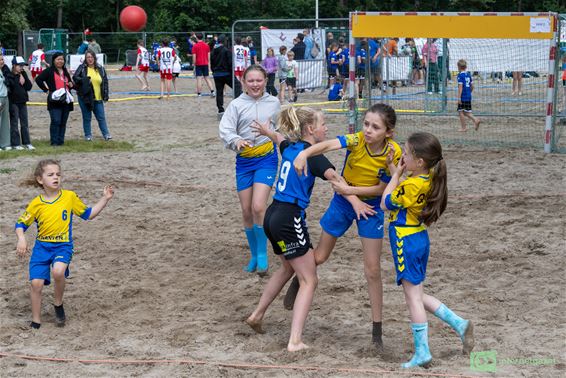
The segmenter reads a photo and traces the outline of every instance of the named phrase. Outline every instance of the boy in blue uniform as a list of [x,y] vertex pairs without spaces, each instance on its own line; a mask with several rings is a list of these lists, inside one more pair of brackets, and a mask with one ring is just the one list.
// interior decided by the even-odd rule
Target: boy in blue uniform
[[471,74],[467,71],[467,64],[465,60],[461,59],[457,63],[459,71],[457,78],[458,86],[458,108],[457,108],[461,125],[461,132],[467,132],[466,121],[466,117],[473,121],[475,130],[478,130],[481,122],[481,120],[473,116],[472,111],[472,96],[473,86]]
[[16,250],[19,256],[25,256],[28,251],[28,246],[24,233],[31,224],[35,222],[38,228],[37,237],[29,263],[29,277],[31,285],[32,328],[37,329],[41,326],[41,310],[42,290],[44,285],[50,285],[51,273],[55,282],[54,295],[54,303],[57,326],[65,326],[65,313],[63,307],[63,296],[65,285],[65,280],[69,273],[68,267],[73,256],[72,224],[73,214],[85,220],[93,219],[99,214],[113,196],[113,189],[110,185],[105,187],[103,196],[95,206],[91,208],[86,206],[74,192],[61,189],[61,169],[58,161],[47,159],[39,162],[34,173],[34,183],[43,188],[43,193],[32,200],[24,212],[17,221],[15,229],[18,238]]

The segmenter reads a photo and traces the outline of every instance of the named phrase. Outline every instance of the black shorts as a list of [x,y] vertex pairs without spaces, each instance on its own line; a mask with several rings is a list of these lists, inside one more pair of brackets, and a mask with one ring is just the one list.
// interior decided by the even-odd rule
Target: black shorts
[[309,250],[313,248],[310,239],[306,222],[306,213],[302,208],[294,204],[274,200],[267,210],[264,219],[264,231],[271,243],[274,251],[276,255],[283,255],[286,260],[293,259],[305,255]]
[[335,78],[337,76],[336,69],[327,68],[327,71],[329,78]]
[[471,101],[462,101],[462,102],[458,104],[457,110],[459,111],[472,112],[472,108]]
[[366,70],[362,68],[357,68],[356,71],[356,79],[360,79],[361,80],[365,79],[365,76]]
[[200,76],[207,77],[209,76],[209,72],[208,67],[207,65],[200,65],[195,67],[195,75],[196,77]]
[[290,87],[295,88],[296,86],[296,78],[287,78],[286,80],[286,84]]

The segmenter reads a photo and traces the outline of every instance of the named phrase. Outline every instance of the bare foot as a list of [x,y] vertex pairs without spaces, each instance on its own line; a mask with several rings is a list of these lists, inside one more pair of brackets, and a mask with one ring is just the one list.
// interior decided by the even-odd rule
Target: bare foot
[[475,127],[474,127],[476,131],[479,130],[480,125],[482,121],[481,120],[477,120],[475,123]]
[[264,334],[265,332],[262,327],[262,321],[257,321],[252,319],[250,315],[245,321],[255,332],[260,334]]
[[287,349],[290,352],[295,352],[309,348],[309,346],[301,342],[297,344],[293,344],[289,343]]
[[467,132],[467,129],[465,128],[461,128],[463,129],[459,129],[459,132]]
[[473,332],[473,325],[471,321],[470,320],[467,328],[464,334],[463,340],[463,354],[468,355],[469,355],[472,350],[473,350],[475,343]]

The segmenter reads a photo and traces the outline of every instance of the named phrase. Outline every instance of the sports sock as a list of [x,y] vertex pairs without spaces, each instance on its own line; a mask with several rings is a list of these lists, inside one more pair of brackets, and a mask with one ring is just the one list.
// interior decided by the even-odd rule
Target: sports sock
[[374,344],[378,351],[382,351],[383,350],[382,331],[382,322],[373,322],[372,333],[372,343]]
[[245,270],[248,272],[255,272],[255,271],[257,267],[257,243],[255,233],[253,228],[249,228],[245,227],[245,233],[247,238],[249,247],[250,247],[251,257],[249,262]]
[[267,238],[265,234],[262,226],[255,224],[254,223],[253,228],[256,240],[257,246],[256,250],[257,254],[257,266],[258,272],[266,272],[268,269],[267,243]]
[[452,327],[458,334],[463,341],[464,334],[468,326],[469,322],[462,318],[457,315],[446,306],[442,303],[434,313],[434,315]]
[[402,364],[402,368],[409,368],[426,365],[432,360],[428,344],[428,323],[412,323],[411,326],[413,335],[415,350],[414,354],[410,361]]

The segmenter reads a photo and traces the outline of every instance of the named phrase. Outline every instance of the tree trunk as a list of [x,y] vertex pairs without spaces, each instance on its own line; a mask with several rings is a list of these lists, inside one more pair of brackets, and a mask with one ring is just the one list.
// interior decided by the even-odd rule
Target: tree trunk
[[57,28],[62,28],[63,9],[63,0],[60,0],[58,5],[57,16]]

